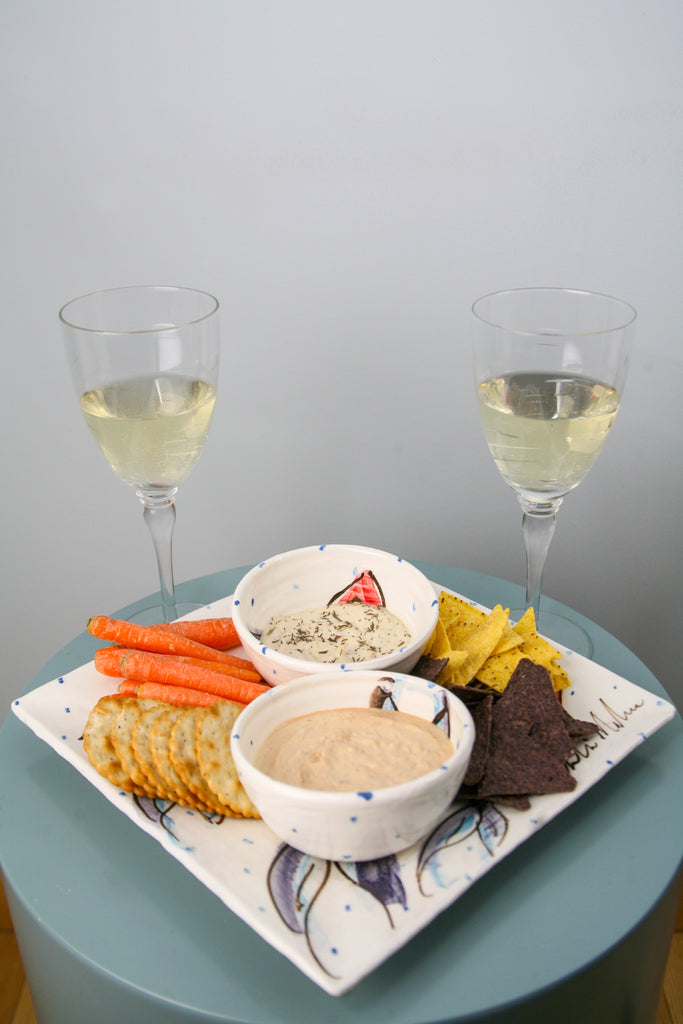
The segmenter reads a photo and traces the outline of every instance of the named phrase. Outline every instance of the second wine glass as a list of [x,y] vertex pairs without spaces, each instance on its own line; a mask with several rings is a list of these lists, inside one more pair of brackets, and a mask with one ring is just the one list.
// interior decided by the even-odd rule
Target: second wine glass
[[194,467],[208,434],[215,404],[219,361],[218,301],[210,294],[195,289],[157,286],[137,286],[96,292],[70,301],[59,313],[71,373],[81,411],[94,438],[114,472],[137,492],[153,541],[158,565],[161,604],[131,617],[141,622],[171,621],[200,605],[176,603],[172,558],[172,540],[175,521],[175,496],[178,486]]
[[540,609],[542,575],[559,508],[565,496],[583,480],[600,454],[618,410],[627,373],[636,311],[627,302],[600,293],[558,288],[523,288],[494,293],[481,298],[472,306],[475,319],[474,360],[478,402],[486,439],[502,478],[516,491],[523,513],[523,531],[527,561],[526,604],[534,609],[540,633],[588,657],[593,653],[590,639],[578,624]]

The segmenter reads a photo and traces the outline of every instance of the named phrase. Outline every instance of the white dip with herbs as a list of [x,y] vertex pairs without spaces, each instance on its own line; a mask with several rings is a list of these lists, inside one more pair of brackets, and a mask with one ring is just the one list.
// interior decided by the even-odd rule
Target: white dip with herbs
[[313,712],[287,720],[275,728],[261,745],[254,760],[255,767],[278,780],[299,787],[327,791],[363,791],[393,786],[419,777],[443,764],[453,753],[453,745],[443,731],[429,721],[407,713],[378,708],[341,708]]
[[391,652],[410,642],[411,634],[401,619],[384,607],[368,604],[348,602],[296,613],[272,617],[261,635],[262,642],[280,652],[294,657],[326,663],[362,662]]

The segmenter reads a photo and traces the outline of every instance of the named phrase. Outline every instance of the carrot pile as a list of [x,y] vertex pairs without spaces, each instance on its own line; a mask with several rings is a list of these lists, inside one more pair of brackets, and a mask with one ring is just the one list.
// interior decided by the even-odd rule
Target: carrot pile
[[218,618],[145,626],[98,614],[88,620],[87,631],[96,638],[112,641],[112,645],[96,651],[94,662],[98,672],[120,679],[118,690],[122,694],[160,700],[170,704],[206,706],[226,699],[245,705],[269,689],[249,660],[227,652],[240,643],[231,618]]

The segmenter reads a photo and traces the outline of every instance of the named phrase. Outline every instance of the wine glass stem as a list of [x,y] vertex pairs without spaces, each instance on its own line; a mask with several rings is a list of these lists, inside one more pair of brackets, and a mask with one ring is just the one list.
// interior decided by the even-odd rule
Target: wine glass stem
[[177,618],[172,557],[172,542],[176,513],[174,499],[177,488],[165,488],[152,491],[139,489],[137,495],[143,505],[143,517],[152,537],[158,566],[161,602],[165,621],[172,621]]
[[523,533],[526,556],[526,607],[532,606],[537,622],[539,617],[542,577],[548,551],[556,526],[557,513],[562,502],[562,497],[552,499],[546,502],[533,502],[521,495],[517,495],[523,511]]

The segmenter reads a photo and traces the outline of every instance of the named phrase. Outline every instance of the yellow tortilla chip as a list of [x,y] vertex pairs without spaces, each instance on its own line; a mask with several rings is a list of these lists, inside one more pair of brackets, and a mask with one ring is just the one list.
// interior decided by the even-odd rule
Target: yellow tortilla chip
[[520,646],[523,644],[523,638],[508,622],[498,643],[491,656],[497,656]]
[[452,594],[442,591],[439,598],[439,619],[446,628],[451,621],[457,618],[464,610],[472,608],[470,604],[464,600]]
[[472,680],[490,655],[501,637],[510,612],[497,605],[481,625],[460,645],[460,649],[466,651],[467,656],[455,672],[453,678],[453,685],[465,685]]
[[551,662],[558,661],[562,653],[537,634],[532,637],[526,638],[520,648],[529,659],[548,668]]
[[514,631],[523,637],[531,637],[536,635],[536,625],[533,607],[530,606],[513,627]]
[[479,668],[476,675],[478,680],[499,692],[504,691],[512,674],[520,661],[524,658],[523,652],[518,648],[488,658],[484,664]]
[[557,692],[571,685],[571,682],[565,670],[560,666],[554,663],[548,668],[553,687]]
[[468,656],[467,651],[457,651],[447,650],[441,657],[447,658],[448,663],[441,671],[438,676],[436,681],[442,686],[454,685],[453,681],[456,673],[459,668]]
[[446,656],[450,650],[450,646],[445,629],[441,621],[437,620],[436,626],[431,638],[425,650],[425,654],[432,658],[440,658]]
[[426,652],[432,657],[447,658],[447,663],[436,680],[444,686],[465,685],[475,678],[499,692],[504,692],[511,675],[522,658],[527,658],[547,669],[556,692],[571,684],[565,671],[558,664],[561,654],[553,645],[537,634],[533,608],[529,607],[514,627],[509,621],[509,612],[499,605],[488,614],[464,599],[442,591],[439,598],[439,621]]
[[464,641],[477,629],[485,623],[487,619],[486,613],[470,605],[464,604],[457,614],[446,626],[446,632],[452,649],[459,649]]

